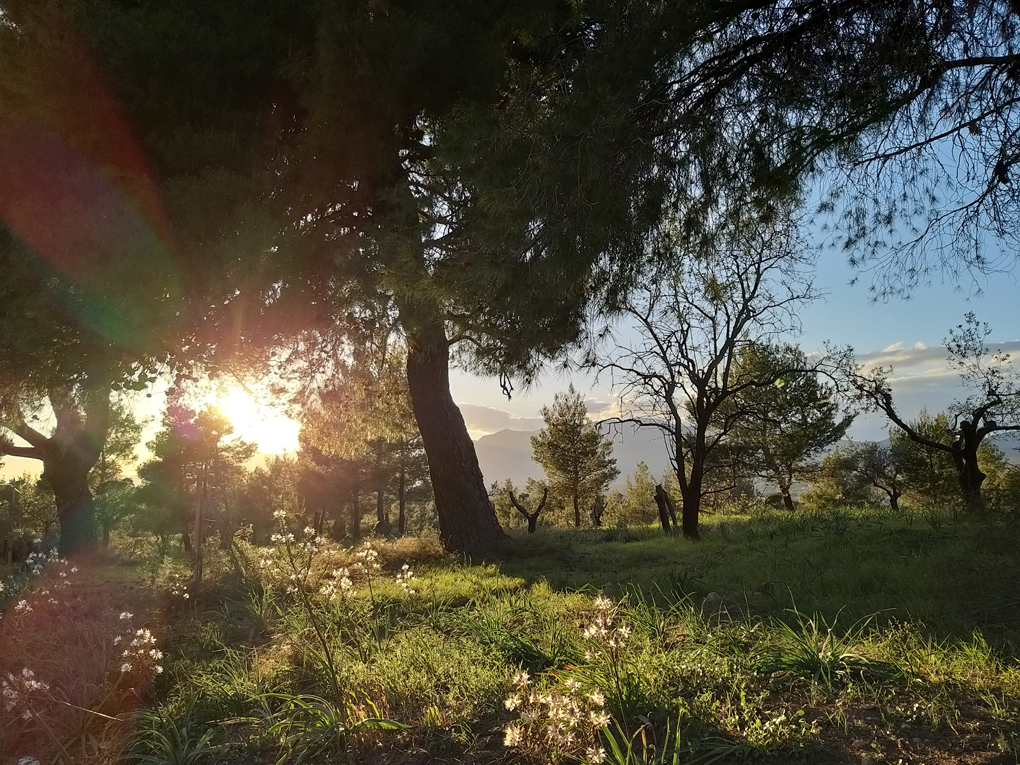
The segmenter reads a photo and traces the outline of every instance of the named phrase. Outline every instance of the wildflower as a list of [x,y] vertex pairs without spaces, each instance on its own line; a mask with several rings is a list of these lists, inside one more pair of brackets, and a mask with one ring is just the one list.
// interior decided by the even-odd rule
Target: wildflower
[[521,698],[519,694],[513,693],[507,697],[504,703],[505,708],[510,711],[516,710],[521,705]]
[[121,668],[121,672],[123,673],[127,673],[131,671],[132,670],[132,666],[130,663],[126,662],[122,664]]
[[402,567],[401,571],[396,578],[397,582],[408,595],[412,595],[416,594],[416,590],[411,585],[418,580],[410,568],[409,564],[405,563]]
[[161,674],[163,671],[163,667],[159,665],[155,665],[153,669],[156,674]]
[[604,711],[593,711],[589,713],[589,718],[593,726],[597,728],[603,728],[608,726],[611,721],[610,715]]
[[514,686],[522,689],[528,686],[530,678],[526,670],[520,669],[514,675],[511,681]]
[[15,612],[22,612],[27,613],[33,611],[32,607],[28,604],[27,600],[21,599],[15,607]]
[[114,638],[113,643],[114,645],[118,645],[121,641],[123,637],[119,635]]
[[595,609],[599,611],[608,611],[612,610],[613,604],[611,600],[604,594],[601,593],[596,599],[594,603]]
[[605,699],[603,694],[600,689],[596,689],[590,693],[589,692],[588,698],[593,705],[597,707],[603,707],[605,703]]
[[358,560],[355,565],[359,570],[378,570],[382,567],[378,562],[378,553],[371,545],[371,543],[367,543],[364,548],[355,555]]
[[129,620],[133,618],[133,614],[125,611],[119,615],[119,619],[125,621]]
[[586,753],[588,761],[591,765],[600,765],[605,762],[606,758],[605,750],[600,746],[595,746],[588,748]]
[[520,745],[523,739],[523,728],[515,723],[507,726],[504,730],[504,746],[509,747],[515,747]]
[[285,520],[287,515],[285,510],[281,509],[277,509],[279,510],[274,511],[273,515],[274,519],[281,520]]

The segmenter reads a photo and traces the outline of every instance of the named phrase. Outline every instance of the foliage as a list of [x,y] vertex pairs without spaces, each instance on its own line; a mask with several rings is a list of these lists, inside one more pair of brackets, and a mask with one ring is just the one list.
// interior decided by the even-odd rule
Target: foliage
[[768,479],[777,483],[787,509],[794,509],[790,488],[794,480],[803,480],[823,451],[842,438],[853,420],[853,415],[838,417],[839,408],[834,398],[835,390],[819,381],[817,373],[810,369],[805,353],[795,346],[754,344],[743,347],[734,367],[735,378],[759,380],[763,384],[746,387],[719,409],[718,415],[731,420],[730,436],[738,445],[743,470],[755,476]]
[[137,460],[136,449],[140,445],[142,431],[147,423],[138,421],[132,409],[134,402],[124,396],[112,399],[107,434],[97,461],[89,473],[89,487],[94,495],[101,494],[105,486],[122,480],[130,470],[134,468]]
[[645,463],[639,462],[633,474],[626,477],[625,484],[625,494],[615,493],[610,499],[606,515],[609,522],[620,526],[647,525],[654,523],[659,519],[654,499],[656,482]]
[[[915,504],[929,507],[944,503],[946,497],[957,496],[960,491],[958,471],[950,454],[944,451],[931,449],[915,441],[903,430],[890,430],[890,443],[901,456],[900,460],[906,494]],[[949,445],[954,437],[949,416],[945,411],[932,415],[923,409],[916,418],[908,423],[912,430],[923,438],[931,442]],[[1003,459],[1001,452],[990,442],[986,440],[979,445],[977,451],[978,464],[983,473],[986,469],[993,472]]]
[[[935,462],[945,459],[952,461],[962,502],[967,511],[978,512],[986,508],[981,489],[986,476],[980,465],[979,451],[986,437],[999,432],[1020,430],[1020,374],[1010,361],[1009,354],[988,349],[984,343],[991,331],[987,324],[981,324],[973,313],[967,313],[963,323],[952,330],[945,342],[949,366],[957,370],[962,381],[972,392],[966,399],[954,403],[948,408],[947,423],[934,425],[935,431],[926,435],[917,430],[900,415],[894,403],[889,381],[892,369],[868,369],[856,363],[851,347],[844,349],[838,366],[842,377],[864,405],[882,413],[916,445],[944,456],[931,455],[928,459],[935,461],[927,472],[930,479],[934,480]],[[953,415],[952,425],[948,426],[948,414]]]
[[301,763],[310,759],[326,757],[333,761],[348,755],[354,740],[360,735],[369,731],[398,731],[408,727],[399,723],[376,716],[360,719],[352,719],[358,710],[355,704],[349,704],[339,707],[324,699],[313,696],[299,696],[275,694],[275,697],[285,702],[267,733],[280,737],[285,751],[294,756],[294,763]]
[[544,468],[553,495],[572,504],[575,529],[581,527],[581,507],[589,508],[602,495],[611,481],[620,474],[612,457],[612,441],[601,433],[597,425],[589,419],[583,398],[571,385],[567,392],[555,394],[553,406],[541,409],[546,428],[531,439],[534,460]]
[[[240,522],[243,481],[246,474],[244,463],[255,454],[256,445],[230,438],[234,428],[219,411],[209,406],[198,412],[185,405],[182,390],[169,392],[162,428],[148,445],[154,458],[139,468],[139,475],[144,481],[137,498],[148,507],[148,513],[139,519],[141,527],[163,536],[176,532],[188,537],[189,511],[198,506],[216,518],[222,542],[229,542]],[[190,538],[184,545],[189,548]]]
[[[407,530],[408,504],[420,506],[433,499],[427,458],[414,417],[406,376],[406,351],[383,342],[380,349],[368,343],[352,361],[333,360],[331,374],[314,387],[306,382],[301,434],[305,498],[315,512],[334,515],[339,523],[339,508],[328,507],[325,495],[342,493],[341,502],[351,504],[349,530],[354,540],[360,539],[361,511],[361,493],[374,493],[376,504],[376,530],[384,536],[394,530],[388,497],[394,497],[397,505],[396,532],[402,534]],[[333,490],[322,491],[331,482]]]
[[19,539],[25,542],[38,539],[41,546],[47,549],[52,545],[59,523],[53,492],[45,482],[33,475],[26,473],[19,478],[11,480],[7,485],[11,487],[7,496],[2,515],[7,534],[6,538],[12,542]]
[[216,752],[216,747],[210,744],[214,731],[208,727],[199,732],[194,729],[191,710],[185,710],[182,720],[177,720],[162,711],[142,711],[137,718],[138,727],[133,734],[132,747],[126,758],[127,762],[142,763],[149,765],[195,765]]
[[768,386],[794,369],[739,370],[738,360],[746,346],[763,343],[796,325],[795,308],[814,295],[790,218],[772,216],[731,222],[713,237],[705,253],[693,251],[684,240],[683,232],[667,231],[660,245],[664,251],[662,265],[647,271],[644,284],[622,311],[638,328],[635,341],[606,348],[596,365],[613,377],[624,414],[619,419],[660,431],[665,439],[683,500],[683,534],[697,538],[701,501],[708,491],[707,476],[722,467],[710,461],[721,450],[738,418],[736,410],[727,414],[721,409],[727,401],[746,390]]

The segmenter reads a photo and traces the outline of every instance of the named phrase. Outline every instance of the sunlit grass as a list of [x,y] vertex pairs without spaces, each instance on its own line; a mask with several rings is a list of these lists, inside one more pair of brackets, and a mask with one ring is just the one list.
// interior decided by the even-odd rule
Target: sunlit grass
[[[711,518],[698,544],[651,529],[551,530],[516,538],[502,561],[468,562],[443,553],[435,537],[372,542],[379,570],[357,570],[358,553],[328,544],[308,547],[299,592],[285,569],[263,564],[267,552],[239,541],[231,553],[208,547],[210,579],[193,598],[185,599],[178,583],[187,562],[173,559],[136,566],[136,577],[151,571],[162,609],[165,672],[155,678],[146,715],[134,719],[129,748],[137,762],[291,761],[320,752],[331,761],[385,762],[396,751],[444,762],[480,763],[606,761],[621,763],[677,763],[820,756],[825,751],[898,757],[895,740],[910,740],[918,761],[952,763],[945,737],[965,734],[983,752],[1016,756],[1020,701],[1015,598],[1017,528],[1005,522],[931,524],[918,517],[843,511],[817,514]],[[556,703],[533,706],[546,715],[573,694],[602,694],[613,722],[581,749],[546,723],[522,722],[522,702],[507,703],[521,670]],[[605,637],[591,630],[603,593],[613,618]],[[349,571],[354,594],[340,596],[332,585],[341,569]],[[530,732],[533,738],[507,748],[505,739]],[[413,586],[397,581],[411,571]]]

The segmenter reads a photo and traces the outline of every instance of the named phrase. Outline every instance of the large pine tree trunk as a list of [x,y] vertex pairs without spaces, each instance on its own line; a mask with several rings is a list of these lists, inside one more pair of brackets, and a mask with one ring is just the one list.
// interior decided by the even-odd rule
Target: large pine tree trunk
[[491,553],[501,546],[504,536],[489,500],[474,448],[462,415],[452,398],[449,381],[449,345],[441,322],[414,321],[402,315],[408,339],[407,374],[412,404],[427,456],[439,520],[441,540],[448,551],[476,554]]

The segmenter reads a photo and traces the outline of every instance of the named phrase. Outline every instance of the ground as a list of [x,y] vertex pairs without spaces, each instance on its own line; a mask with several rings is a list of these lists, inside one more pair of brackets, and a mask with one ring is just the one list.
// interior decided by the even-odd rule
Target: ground
[[[792,516],[784,512],[714,519],[700,543],[664,537],[653,529],[563,530],[516,537],[500,561],[470,563],[446,556],[433,538],[379,542],[368,552],[297,540],[263,549],[238,541],[230,551],[210,550],[210,576],[198,592],[185,592],[186,561],[134,555],[71,566],[51,565],[7,603],[0,627],[0,670],[11,680],[28,667],[47,689],[25,690],[4,727],[4,756],[99,763],[130,750],[137,762],[364,762],[376,765],[592,761],[589,746],[605,746],[613,763],[677,762],[948,763],[1016,763],[1020,736],[1020,622],[1015,587],[1020,578],[1020,528],[1008,517],[972,520],[846,510]],[[607,730],[574,719],[556,733],[555,698],[583,710],[597,692],[614,720]],[[144,657],[123,673],[125,644],[150,629],[159,661]],[[530,702],[506,703],[522,670],[540,693]],[[505,747],[506,730],[519,724],[524,734],[519,746]],[[628,731],[636,751],[613,756],[608,736],[626,749]]]

